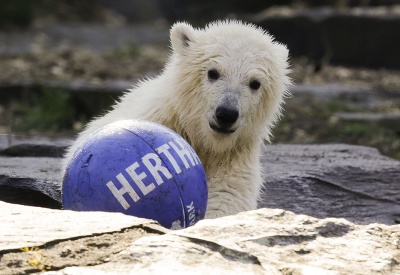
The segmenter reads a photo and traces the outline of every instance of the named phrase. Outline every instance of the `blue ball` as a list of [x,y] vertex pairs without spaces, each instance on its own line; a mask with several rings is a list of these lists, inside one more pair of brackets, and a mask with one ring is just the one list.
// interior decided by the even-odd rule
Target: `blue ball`
[[189,144],[180,136],[169,128],[151,122],[136,120],[123,120],[104,126],[89,136],[77,149],[72,159],[67,166],[63,179],[62,196],[64,209],[82,211],[94,211],[121,212],[129,215],[156,220],[164,227],[174,229],[185,228],[204,218],[208,196],[208,190],[205,172],[198,156]]

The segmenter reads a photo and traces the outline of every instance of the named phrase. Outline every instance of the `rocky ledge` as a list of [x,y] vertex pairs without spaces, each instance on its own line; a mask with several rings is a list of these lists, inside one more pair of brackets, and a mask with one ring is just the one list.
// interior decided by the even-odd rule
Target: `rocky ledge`
[[49,270],[49,274],[147,274],[184,271],[190,274],[230,274],[237,271],[246,274],[398,274],[400,270],[400,225],[391,226],[380,224],[356,225],[344,219],[329,218],[319,219],[279,209],[265,208],[236,215],[212,220],[204,220],[190,228],[171,232],[151,221],[115,213],[89,213],[55,210],[0,203],[1,210],[0,249],[1,255],[0,274],[23,274]]
[[29,151],[30,146],[43,149],[38,155],[14,153],[19,151],[8,147],[2,149],[3,154],[0,158],[0,257],[0,274],[21,274],[47,271],[51,274],[110,274],[172,272],[231,274],[233,270],[247,274],[400,274],[400,217],[400,162],[381,155],[376,149],[359,146],[339,145],[267,145],[262,158],[265,169],[265,188],[258,210],[212,220],[203,220],[191,228],[175,231],[166,230],[153,221],[127,216],[117,213],[89,212],[74,212],[61,209],[57,178],[60,172],[58,168],[59,159],[54,157],[55,148],[62,150],[66,143],[45,141],[41,146],[24,143],[24,151]]

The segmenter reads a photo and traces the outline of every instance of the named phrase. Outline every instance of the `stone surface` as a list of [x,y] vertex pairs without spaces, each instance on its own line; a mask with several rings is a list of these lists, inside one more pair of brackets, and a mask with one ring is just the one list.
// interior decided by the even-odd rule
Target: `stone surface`
[[154,221],[129,216],[119,213],[87,212],[80,212],[64,210],[58,210],[5,203],[0,201],[0,252],[16,250],[25,247],[41,246],[50,242],[65,240],[78,237],[90,236],[96,234],[117,231],[127,228],[134,227],[139,225],[156,224]]
[[66,147],[70,144],[70,140],[62,138],[34,137],[14,135],[0,135],[0,201],[36,206],[40,206],[54,208],[61,208],[61,198],[60,194],[59,183],[61,172],[59,168],[60,159],[55,157],[62,156]]
[[139,226],[125,229],[116,232],[96,234],[92,236],[75,238],[68,240],[47,244],[42,247],[24,247],[19,250],[2,254],[0,262],[0,274],[25,274],[36,273],[40,271],[53,270],[58,270],[70,266],[89,266],[96,265],[111,261],[114,255],[128,248],[133,241],[144,236],[151,236],[158,233],[147,232],[148,228]]
[[400,240],[400,226],[388,226],[376,224],[357,226],[343,219],[325,219],[321,220],[302,215],[296,215],[287,211],[275,209],[262,209],[219,219],[202,221],[193,227],[159,236],[143,237],[133,242],[130,247],[117,255],[111,262],[95,266],[85,267],[71,267],[49,274],[118,274],[137,273],[141,274],[171,272],[186,272],[190,274],[230,274],[238,272],[242,274],[393,274],[400,272]]
[[[27,195],[24,191],[28,190],[35,191],[31,193],[33,194],[46,196],[55,202],[61,202],[60,183],[61,173],[59,168],[60,164],[60,159],[43,157],[38,158],[32,157],[0,157],[0,198],[5,201],[24,204]],[[40,204],[43,201],[39,200],[37,206],[45,206]]]
[[63,210],[55,210],[4,203],[0,201],[0,274],[23,274],[34,273],[50,269],[57,270],[69,266],[80,265],[84,266],[100,264],[109,261],[113,255],[127,249],[133,241],[144,236],[151,236],[157,234],[163,234],[168,231],[152,220],[142,219],[117,213],[89,212],[78,212]]
[[265,170],[265,189],[259,207],[279,208],[289,210],[299,214],[305,214],[320,218],[333,217],[345,218],[355,223],[364,224],[375,222],[387,224],[395,224],[400,216],[400,161],[395,160],[381,155],[376,149],[362,146],[353,146],[336,144],[328,145],[283,145],[267,146],[262,159]]

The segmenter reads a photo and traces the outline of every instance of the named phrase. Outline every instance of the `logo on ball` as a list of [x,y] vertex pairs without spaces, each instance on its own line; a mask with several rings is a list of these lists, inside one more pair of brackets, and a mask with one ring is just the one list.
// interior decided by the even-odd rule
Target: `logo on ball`
[[167,228],[176,229],[184,228],[192,225],[204,217],[206,209],[208,192],[205,172],[197,155],[190,145],[176,133],[161,125],[145,121],[131,120],[125,120],[110,124],[100,129],[88,137],[76,151],[65,172],[63,183],[63,203],[64,209],[83,211],[96,211],[119,212],[139,217],[157,220],[162,225]]

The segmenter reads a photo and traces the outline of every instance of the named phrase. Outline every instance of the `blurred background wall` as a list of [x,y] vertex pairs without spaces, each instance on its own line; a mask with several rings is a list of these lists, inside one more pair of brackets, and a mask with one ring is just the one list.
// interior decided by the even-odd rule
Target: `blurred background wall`
[[400,23],[399,0],[293,0],[271,1],[250,0],[244,1],[234,0],[230,1],[216,0],[191,1],[187,0],[149,0],[145,1],[129,0],[94,0],[80,1],[76,0],[66,1],[38,0],[33,1],[23,0],[6,1],[2,0],[0,12],[0,27],[4,28],[17,27],[44,26],[58,22],[73,24],[83,23],[100,24],[130,24],[162,22],[169,24],[178,21],[188,21],[197,26],[202,26],[211,20],[227,18],[237,18],[256,23],[271,32],[276,38],[289,46],[292,56],[306,56],[320,62],[329,61],[335,63],[373,67],[387,67],[396,68],[400,66],[400,57],[397,53],[400,46],[400,37],[397,33]]

